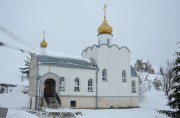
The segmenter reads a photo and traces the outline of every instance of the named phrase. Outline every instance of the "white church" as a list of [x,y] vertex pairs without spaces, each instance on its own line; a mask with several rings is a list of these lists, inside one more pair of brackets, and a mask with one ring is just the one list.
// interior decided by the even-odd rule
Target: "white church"
[[31,109],[38,110],[42,108],[81,108],[85,109],[120,108],[126,108],[139,107],[138,94],[138,79],[137,74],[135,70],[130,64],[130,51],[126,46],[120,47],[113,43],[112,27],[108,23],[106,17],[106,6],[104,9],[104,19],[102,23],[98,28],[98,36],[97,34],[98,43],[88,47],[82,50],[81,58],[76,58],[60,56],[51,56],[46,53],[47,44],[45,40],[45,35],[40,45],[42,50],[42,54],[32,54],[31,58],[30,73],[29,89],[28,98],[28,107]]

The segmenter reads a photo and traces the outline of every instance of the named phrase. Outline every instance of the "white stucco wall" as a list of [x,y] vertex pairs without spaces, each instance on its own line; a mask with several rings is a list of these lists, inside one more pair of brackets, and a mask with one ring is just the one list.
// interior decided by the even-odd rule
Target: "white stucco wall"
[[[131,88],[131,77],[130,62],[130,54],[129,50],[125,47],[122,47],[120,50],[120,68],[121,66],[120,71],[121,73],[120,74],[121,82],[120,80],[121,85],[120,90],[120,95],[123,96],[131,96],[131,90],[130,92]],[[126,70],[127,78],[127,82],[122,82],[122,71],[125,70]]]
[[[129,50],[125,47],[120,48],[115,45],[111,46],[113,47],[109,47],[106,45],[102,45],[98,48],[94,46],[92,46],[96,48],[88,48],[86,53],[85,50],[82,54],[83,57],[89,58],[93,58],[96,62],[98,66],[99,70],[98,77],[98,95],[101,96],[130,96],[131,94],[131,79],[130,60],[130,54]],[[102,78],[102,71],[103,69],[107,69],[107,77],[108,81],[103,81]],[[125,70],[126,70],[127,76],[127,82],[122,82],[122,71]],[[95,57],[97,58],[94,58]],[[117,91],[114,91],[115,90]]]
[[96,107],[96,97],[94,96],[87,96],[89,97],[85,96],[61,96],[62,101],[61,99],[62,107],[65,108],[72,108],[70,105],[70,101],[76,101],[76,108],[91,109],[95,109]]
[[[77,69],[71,68],[67,68],[55,66],[51,66],[39,65],[39,74],[42,75],[49,72],[54,73],[60,77],[64,77],[65,79],[65,91],[60,91],[59,95],[76,95],[91,96],[95,96],[96,90],[95,88],[96,84],[96,70]],[[80,91],[78,92],[74,92],[74,82],[75,78],[79,78],[80,80]],[[88,92],[88,87],[87,89],[88,84],[88,80],[90,79],[93,79],[93,85],[94,85],[93,87],[94,91],[92,92]]]
[[124,96],[118,97],[112,96],[110,97],[99,97],[98,100],[98,108],[128,108],[139,107],[139,101],[138,97],[124,97],[126,96],[122,97]]
[[[130,57],[130,52],[128,48],[127,47],[123,47],[119,48],[119,47],[115,45],[108,47],[110,46],[105,45],[101,45],[98,47],[94,46],[91,48],[86,49],[88,50],[82,52],[82,57],[91,58],[93,58],[97,64],[99,69],[98,76],[98,107],[101,108],[108,108],[112,105],[114,107],[137,107],[139,106],[138,99],[138,78],[136,77],[131,77]],[[136,93],[132,93],[131,84],[132,80],[136,80],[136,89],[137,87]],[[102,78],[102,71],[103,69],[107,69],[107,81],[103,81]],[[122,79],[122,71],[125,70],[127,75],[127,82],[123,82]],[[136,98],[131,98],[134,96]],[[131,105],[129,104],[132,103]]]
[[[67,68],[56,66],[51,66],[39,65],[39,74],[42,75],[46,74],[47,73],[55,73],[60,79],[60,77],[64,77],[65,81],[65,91],[60,91],[59,86],[59,82],[58,84],[56,84],[58,88],[57,92],[59,92],[59,95],[61,99],[62,107],[66,108],[70,108],[70,103],[72,100],[76,100],[77,104],[78,103],[76,108],[83,108],[83,106],[85,107],[91,108],[95,108],[94,105],[95,107],[94,101],[95,101],[94,97],[96,96],[96,70],[80,69],[71,68]],[[80,91],[74,91],[74,89],[75,83],[74,85],[75,78],[79,78],[80,82]],[[88,81],[89,79],[93,79],[93,90],[92,92],[88,92]],[[88,107],[88,100],[93,101],[92,105],[91,105]],[[57,83],[57,81],[55,82]],[[43,85],[43,82],[42,83]]]
[[114,46],[112,47],[111,47],[109,52],[110,54],[109,60],[110,62],[109,61],[110,66],[110,70],[109,75],[110,73],[109,77],[110,75],[109,83],[110,87],[109,90],[110,88],[110,92],[109,96],[120,96],[121,82],[122,82],[121,79],[121,70],[120,72],[121,68],[120,61],[121,61],[119,53],[120,53],[119,50],[119,48],[115,46]]

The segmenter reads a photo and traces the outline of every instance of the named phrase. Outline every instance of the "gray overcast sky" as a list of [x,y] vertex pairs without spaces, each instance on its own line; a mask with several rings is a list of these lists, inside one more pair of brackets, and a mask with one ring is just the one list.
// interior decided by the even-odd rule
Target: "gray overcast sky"
[[[149,59],[152,64],[157,66],[161,65],[165,65],[165,61],[168,59],[174,59],[173,54],[177,49],[176,42],[180,41],[180,0],[0,0],[0,25],[8,29],[25,41],[30,42],[35,47],[39,49],[39,44],[42,40],[43,30],[46,30],[46,40],[48,43],[47,49],[58,51],[74,55],[80,55],[82,50],[88,46],[91,46],[98,43],[97,36],[97,29],[103,20],[103,7],[106,2],[107,5],[107,21],[113,28],[113,42],[121,47],[122,46],[127,46],[131,51],[131,61],[135,62],[137,58],[145,60]],[[0,41],[6,41],[8,44],[10,39],[4,33],[0,32]]]

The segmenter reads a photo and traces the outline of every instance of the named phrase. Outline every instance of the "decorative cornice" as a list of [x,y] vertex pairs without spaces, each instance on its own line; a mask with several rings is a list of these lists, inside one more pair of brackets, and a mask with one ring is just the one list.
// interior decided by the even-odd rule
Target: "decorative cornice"
[[118,45],[114,44],[110,46],[106,44],[97,45],[95,44],[92,46],[90,46],[85,49],[84,48],[81,54],[82,55],[85,50],[86,53],[88,49],[89,50],[90,49],[91,51],[94,47],[99,48],[102,46],[106,46],[110,48],[115,47],[116,47],[120,50],[124,48],[125,48],[130,52],[132,51],[128,50],[130,49],[125,46],[119,47]]

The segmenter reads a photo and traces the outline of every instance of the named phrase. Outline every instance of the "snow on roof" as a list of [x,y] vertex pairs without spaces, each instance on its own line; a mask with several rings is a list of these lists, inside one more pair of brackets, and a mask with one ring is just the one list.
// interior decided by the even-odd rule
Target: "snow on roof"
[[72,68],[87,69],[97,69],[96,63],[95,65],[93,62],[94,61],[89,62],[82,60],[75,59],[62,57],[55,57],[44,55],[36,55],[36,56],[38,63],[38,64],[43,65],[50,65],[63,67]]
[[[71,55],[64,53],[50,50],[46,50],[46,55],[49,56],[58,57],[63,58],[67,58],[74,59],[83,60],[89,62],[91,62],[91,60],[87,58],[83,58],[80,56],[75,55]],[[40,52],[38,55],[42,55]]]

